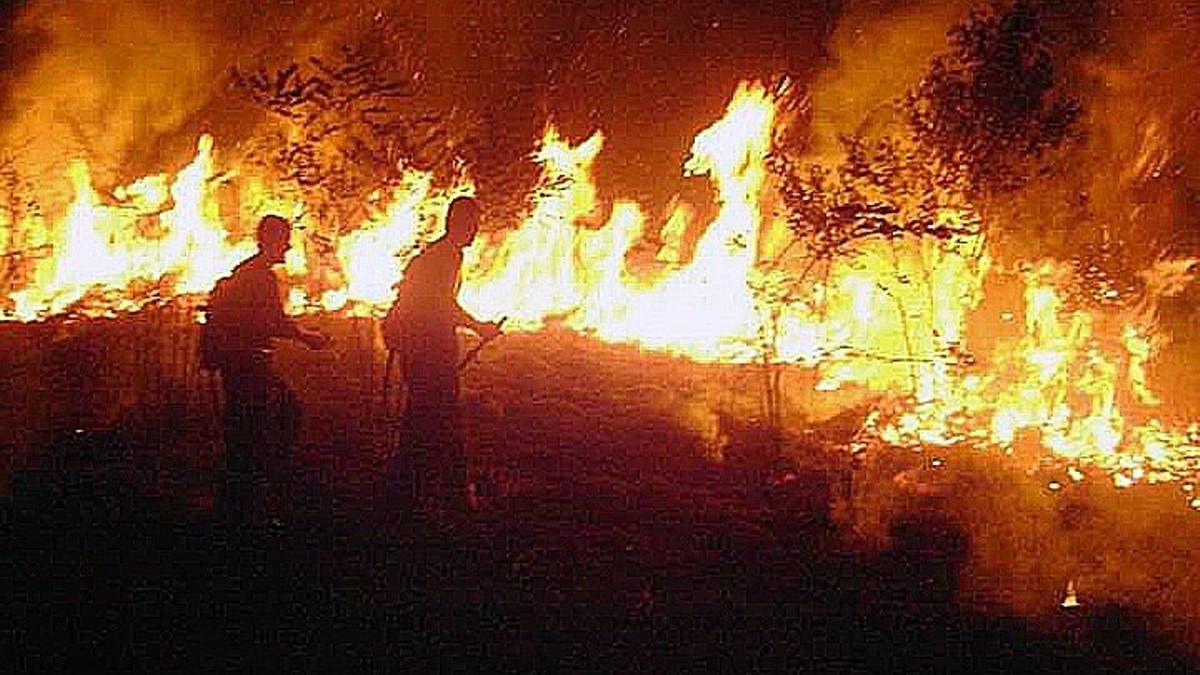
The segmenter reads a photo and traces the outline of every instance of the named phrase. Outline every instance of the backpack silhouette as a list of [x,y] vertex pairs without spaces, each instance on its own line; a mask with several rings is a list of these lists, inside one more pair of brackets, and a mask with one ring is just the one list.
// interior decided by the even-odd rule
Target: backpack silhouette
[[205,370],[222,370],[227,366],[234,351],[237,331],[236,321],[230,299],[232,283],[232,276],[227,276],[218,280],[209,296],[207,304],[202,308],[205,314],[205,321],[200,326],[198,346],[200,367]]

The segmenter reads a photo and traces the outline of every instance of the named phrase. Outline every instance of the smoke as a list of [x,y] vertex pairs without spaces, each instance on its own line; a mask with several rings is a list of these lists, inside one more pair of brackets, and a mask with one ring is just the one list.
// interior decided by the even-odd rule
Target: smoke
[[[818,158],[836,154],[838,135],[897,122],[895,102],[920,79],[934,56],[947,51],[946,32],[985,1],[851,0],[844,2],[669,2],[651,7],[614,2],[583,3],[510,0],[488,3],[401,0],[324,4],[290,0],[234,1],[77,0],[71,3],[42,0],[16,5],[1,54],[7,67],[0,77],[0,135],[5,151],[18,157],[23,174],[40,187],[62,186],[70,159],[85,157],[102,185],[170,167],[192,152],[197,134],[215,133],[219,152],[252,131],[265,115],[228,87],[230,68],[275,67],[348,44],[370,42],[413,53],[421,65],[422,107],[469,112],[496,162],[522,162],[547,120],[556,121],[572,139],[603,129],[608,142],[597,166],[603,191],[664,204],[682,188],[679,169],[693,134],[716,117],[737,80],[787,74],[808,85],[812,96],[812,150]],[[1200,82],[1194,76],[1200,53],[1189,48],[1200,22],[1200,1],[1045,0],[1047,28],[1057,45],[1060,76],[1085,105],[1085,145],[1076,170],[1042,190],[1040,209],[1077,237],[1080,218],[1104,223],[1096,230],[1156,231],[1155,241],[1178,239],[1196,215]]]
[[[1057,80],[1062,91],[1079,99],[1084,111],[1079,139],[1053,172],[1038,179],[1016,198],[1015,222],[1003,226],[1039,231],[1051,240],[1051,252],[1068,255],[1082,244],[1108,243],[1126,247],[1125,258],[1145,263],[1166,250],[1193,254],[1200,242],[1193,225],[1200,207],[1200,80],[1195,77],[1200,61],[1193,39],[1200,27],[1200,1],[1041,0],[1042,28],[1054,54]],[[1005,4],[985,1],[853,0],[845,5],[828,42],[829,65],[810,81],[812,104],[811,155],[828,161],[838,155],[837,136],[848,133],[878,131],[903,122],[895,103],[920,80],[935,56],[948,52],[947,31],[974,11]]]
[[27,57],[8,89],[6,99],[8,119],[3,131],[4,145],[16,153],[29,177],[40,184],[60,182],[68,159],[85,157],[102,169],[120,166],[133,142],[176,130],[208,97],[221,66],[218,38],[182,6],[145,2],[124,2],[118,7],[98,0],[70,4],[33,4],[16,20],[12,39],[41,45],[36,54]]
[[31,2],[18,11],[6,33],[6,59],[10,66],[3,88],[2,146],[16,157],[23,172],[44,194],[50,186],[62,188],[66,166],[73,158],[86,158],[100,184],[163,170],[166,164],[192,152],[199,133],[246,126],[247,106],[227,90],[231,67],[271,56],[287,59],[343,28],[345,21],[311,4],[277,0],[249,3],[190,0],[164,3],[153,0],[78,0],[74,2]]
[[1086,187],[1094,215],[1115,243],[1142,249],[1147,257],[1165,249],[1193,253],[1200,242],[1192,231],[1199,211],[1196,198],[1200,185],[1200,85],[1196,75],[1200,66],[1200,53],[1195,48],[1194,37],[1200,29],[1200,1],[1172,2],[1165,0],[1152,0],[1136,3],[1114,3],[1105,11],[1099,32],[1100,46],[1082,57],[1079,67],[1090,85],[1083,97],[1087,116],[1088,152],[1084,163],[1092,170]]
[[80,0],[73,2],[40,1],[6,6],[3,56],[6,67],[0,79],[0,147],[16,159],[25,178],[37,188],[39,203],[65,203],[66,169],[73,158],[87,159],[97,183],[107,185],[176,165],[192,152],[199,133],[215,133],[220,151],[251,132],[265,115],[229,87],[231,69],[272,69],[312,55],[328,56],[340,47],[371,41],[377,49],[411,50],[431,66],[432,72],[423,73],[428,97],[444,109],[463,106],[479,110],[502,109],[504,123],[515,124],[524,141],[517,157],[531,149],[538,130],[533,118],[541,116],[528,93],[533,85],[520,65],[537,63],[533,47],[536,40],[521,17],[535,17],[533,2],[484,3],[478,15],[467,11],[467,2],[445,7],[433,2],[342,3],[338,6],[285,0],[255,2],[187,0],[163,3],[152,0]]
[[[482,3],[428,0],[322,3],[275,0],[260,2],[181,0],[165,4],[152,0],[35,0],[23,5],[6,32],[8,77],[0,80],[0,137],[34,184],[65,186],[64,171],[71,158],[87,158],[100,185],[175,166],[192,151],[198,133],[214,132],[220,152],[251,131],[264,115],[228,87],[230,68],[274,68],[311,55],[328,55],[341,46],[367,43],[413,54],[421,64],[421,108],[460,111],[478,123],[480,141],[490,146],[487,161],[518,164],[527,157],[547,120],[557,123],[570,138],[581,139],[601,128],[609,139],[598,167],[602,190],[665,204],[680,188],[680,168],[693,135],[717,117],[738,80],[790,73],[805,78],[817,62],[838,3],[724,0],[633,5],[616,1],[581,3],[558,0],[504,0]],[[483,176],[504,171],[499,167],[477,167]]]
[[812,81],[812,153],[818,157],[829,158],[838,155],[838,136],[896,122],[894,103],[921,79],[933,57],[947,50],[946,34],[954,24],[965,17],[972,3],[964,1],[944,2],[936,0],[851,0],[843,11],[828,45],[830,64]]

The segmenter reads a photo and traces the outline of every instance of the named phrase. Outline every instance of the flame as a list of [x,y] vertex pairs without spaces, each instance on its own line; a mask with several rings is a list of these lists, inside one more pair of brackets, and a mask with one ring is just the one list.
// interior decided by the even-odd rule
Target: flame
[[[1117,487],[1128,487],[1142,481],[1156,482],[1179,479],[1194,474],[1197,452],[1195,428],[1172,430],[1151,414],[1134,424],[1129,412],[1143,413],[1161,402],[1147,384],[1145,366],[1153,354],[1157,337],[1142,323],[1126,323],[1120,331],[1097,332],[1103,319],[1084,309],[1067,310],[1060,288],[1066,283],[1067,269],[1046,261],[1024,273],[1024,333],[1015,343],[1001,346],[993,355],[985,381],[950,380],[951,393],[938,398],[940,405],[908,412],[881,430],[881,437],[892,443],[948,445],[970,438],[1011,450],[1024,437],[1032,437],[1050,454],[1109,470]],[[940,440],[930,435],[929,429],[953,429],[954,433]],[[1071,480],[1080,481],[1083,475],[1071,467]],[[1133,318],[1143,320],[1145,312],[1140,307]]]
[[[748,284],[755,262],[766,170],[764,160],[769,150],[775,112],[771,99],[762,85],[741,85],[722,119],[697,135],[684,170],[687,175],[710,177],[717,191],[720,210],[699,240],[691,263],[645,278],[625,264],[630,250],[643,234],[645,217],[637,203],[617,201],[606,223],[595,229],[586,226],[598,210],[591,167],[604,142],[599,132],[575,147],[548,127],[536,158],[542,163],[544,194],[524,223],[498,241],[476,246],[468,260],[469,274],[459,300],[479,316],[508,316],[511,324],[532,330],[551,317],[563,317],[568,326],[611,341],[627,341],[687,355],[697,360],[748,359],[752,351],[737,340],[757,334],[761,323]],[[680,208],[669,225],[668,239],[659,257],[678,261],[680,231],[690,212]]]
[[[810,278],[767,260],[763,250],[778,248],[777,201],[765,164],[781,117],[771,93],[760,84],[741,83],[721,118],[697,134],[682,170],[689,179],[711,182],[716,209],[675,199],[662,222],[654,222],[634,200],[601,201],[592,170],[606,140],[601,131],[575,143],[548,124],[533,156],[543,171],[522,223],[482,235],[467,252],[460,302],[480,318],[508,317],[508,329],[533,331],[552,321],[607,341],[630,342],[703,361],[792,363],[814,368],[819,391],[860,387],[893,395],[893,408],[874,412],[867,439],[907,447],[988,447],[1009,453],[1027,447],[1068,462],[1071,482],[1081,481],[1088,466],[1107,472],[1117,487],[1191,477],[1200,469],[1200,425],[1171,423],[1158,411],[1162,398],[1150,384],[1150,366],[1169,338],[1157,330],[1157,300],[1180,293],[1193,279],[1194,260],[1161,260],[1143,274],[1145,300],[1124,314],[1077,308],[1068,301],[1072,270],[1050,260],[1003,267],[993,263],[984,234],[963,234],[951,240],[913,237],[869,239]],[[380,314],[391,303],[404,268],[425,243],[439,235],[446,206],[456,196],[475,193],[469,178],[443,189],[426,173],[413,169],[380,193],[362,223],[337,223],[338,235],[319,241],[302,202],[235,168],[218,173],[214,139],[202,135],[192,160],[176,172],[144,176],[105,193],[95,185],[89,165],[79,160],[65,169],[74,196],[61,212],[38,210],[24,215],[0,214],[0,244],[9,255],[20,245],[31,251],[0,299],[0,317],[27,322],[66,312],[107,315],[135,310],[155,297],[202,293],[255,249],[245,224],[270,211],[300,220],[285,271],[294,282],[286,298],[290,310]],[[989,312],[998,336],[984,354],[971,352],[971,320]],[[984,288],[1001,282],[1021,285],[1019,307],[988,308]],[[220,193],[235,177],[239,182],[239,214],[224,213]],[[974,215],[946,209],[938,221],[962,224]],[[652,241],[660,245],[654,256],[636,254]]]
[[[108,291],[115,299],[106,311],[135,309],[139,302],[125,292],[135,280],[161,281],[170,276],[167,292],[179,294],[203,292],[251,251],[250,245],[229,245],[212,197],[214,174],[213,139],[205,135],[199,139],[196,157],[169,182],[165,175],[149,176],[113,190],[114,203],[107,203],[93,185],[88,165],[80,160],[69,165],[68,174],[75,196],[59,226],[47,238],[53,243],[54,257],[41,260],[35,272],[35,283],[11,293],[12,315],[24,321],[64,311],[89,292]],[[35,230],[46,228],[41,219],[31,219],[14,227]],[[147,228],[161,232],[145,232]]]
[[[466,266],[469,270],[459,299],[463,305],[478,315],[488,317],[509,316],[508,326],[536,330],[548,316],[567,314],[582,304],[590,273],[576,256],[588,232],[580,227],[596,208],[596,191],[590,176],[591,166],[603,146],[604,138],[599,132],[574,148],[562,138],[556,128],[550,126],[546,130],[535,159],[543,165],[543,174],[539,189],[541,196],[522,225],[493,242],[483,238],[467,253]],[[622,241],[610,254],[623,255]]]
[[1064,598],[1061,603],[1061,607],[1068,609],[1079,607],[1080,604],[1073,580],[1069,580],[1065,591]]
[[404,173],[400,185],[396,187],[386,210],[364,224],[360,229],[349,232],[339,240],[337,255],[347,282],[344,289],[333,289],[325,293],[323,303],[326,309],[337,310],[350,301],[379,306],[389,306],[395,297],[395,285],[401,280],[403,269],[419,249],[421,243],[433,237],[442,225],[440,217],[455,196],[470,194],[470,186],[458,186],[451,192],[433,192],[432,175],[410,169]]

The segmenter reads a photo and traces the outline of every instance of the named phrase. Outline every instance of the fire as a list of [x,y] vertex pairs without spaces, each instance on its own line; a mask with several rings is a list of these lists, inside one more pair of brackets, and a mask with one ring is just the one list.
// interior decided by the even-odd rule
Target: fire
[[[1015,343],[1001,346],[991,357],[987,378],[970,386],[962,379],[957,395],[939,400],[958,402],[923,415],[921,409],[901,415],[898,423],[884,429],[883,435],[889,442],[909,445],[954,443],[971,439],[1011,450],[1025,436],[1031,436],[1054,456],[1109,470],[1117,487],[1127,487],[1144,480],[1154,482],[1182,478],[1194,472],[1197,450],[1195,429],[1170,430],[1160,419],[1148,414],[1160,401],[1147,385],[1145,367],[1156,343],[1151,327],[1131,322],[1118,331],[1098,332],[1099,317],[1084,309],[1067,310],[1060,290],[1068,271],[1047,261],[1024,272],[1024,334]],[[958,431],[944,443],[937,443],[924,433],[930,426],[944,428],[949,425]],[[1082,479],[1082,474],[1071,468],[1073,481]],[[1136,423],[1130,413],[1137,413],[1142,419]]]
[[10,294],[12,316],[24,321],[65,311],[87,294],[101,292],[110,300],[100,310],[106,312],[136,309],[140,300],[128,292],[135,281],[165,283],[169,295],[203,292],[253,250],[250,244],[230,245],[211,196],[215,178],[212,137],[204,136],[199,140],[196,157],[169,182],[166,175],[147,176],[112,191],[112,200],[107,203],[93,185],[87,164],[78,160],[67,169],[75,197],[58,226],[43,235],[46,224],[38,218],[14,224],[12,228],[31,230],[52,242],[54,257],[41,260],[34,271],[34,283]]
[[[615,202],[606,223],[594,229],[586,226],[598,209],[591,165],[603,146],[603,135],[597,134],[573,147],[551,127],[547,131],[537,157],[544,166],[543,185],[553,186],[520,227],[497,240],[477,246],[467,266],[471,270],[461,296],[464,305],[481,316],[507,316],[519,326],[532,330],[551,317],[563,317],[568,326],[610,341],[634,341],[648,347],[673,351],[699,360],[748,359],[753,353],[743,342],[758,333],[760,321],[748,284],[756,259],[766,170],[764,160],[770,148],[774,117],[773,103],[763,86],[740,86],[721,121],[698,134],[684,170],[689,175],[710,177],[717,191],[720,211],[701,236],[690,264],[642,274],[625,264],[629,251],[642,235],[646,218],[636,202]],[[659,259],[678,260],[678,238],[688,212],[678,209],[669,224],[674,234],[660,252]]]
[[[519,227],[495,240],[481,239],[468,253],[466,264],[468,271],[460,298],[465,307],[483,317],[508,316],[510,327],[537,329],[548,316],[567,314],[583,304],[591,273],[577,257],[585,242],[596,234],[580,227],[596,208],[596,191],[590,177],[591,166],[603,146],[604,137],[599,132],[574,148],[552,126],[547,128],[535,158],[543,165],[542,194],[526,219]],[[616,242],[609,254],[622,255],[628,242]]]
[[[1075,307],[1067,300],[1072,270],[1050,260],[1001,267],[990,258],[982,227],[951,238],[871,238],[812,278],[799,278],[785,265],[764,263],[782,228],[766,162],[781,116],[771,92],[758,83],[739,85],[721,118],[696,136],[682,173],[712,183],[716,208],[710,222],[699,222],[703,206],[676,200],[664,222],[654,223],[634,200],[600,201],[592,169],[606,141],[602,131],[575,143],[548,124],[534,155],[543,173],[522,223],[482,235],[467,253],[460,301],[480,318],[508,317],[508,329],[533,331],[552,321],[608,341],[629,342],[703,361],[788,363],[815,369],[822,392],[854,387],[889,393],[897,402],[889,414],[873,414],[870,432],[880,443],[918,448],[987,447],[1009,452],[1028,447],[1066,462],[1071,481],[1084,480],[1083,466],[1107,471],[1117,486],[1184,478],[1200,469],[1200,426],[1171,424],[1156,412],[1162,400],[1149,381],[1150,365],[1168,338],[1156,329],[1156,300],[1178,293],[1192,280],[1193,260],[1164,260],[1144,274],[1145,300],[1124,314]],[[469,178],[441,190],[429,174],[413,169],[380,194],[363,223],[341,224],[330,246],[336,270],[317,262],[318,243],[303,204],[277,195],[254,176],[218,170],[214,139],[203,136],[191,161],[176,172],[146,176],[104,193],[82,160],[66,168],[74,199],[56,216],[39,211],[0,228],[0,243],[50,253],[26,258],[27,271],[0,298],[2,318],[27,322],[67,312],[108,315],[137,309],[155,297],[201,294],[253,250],[249,226],[225,227],[224,222],[249,223],[268,211],[301,220],[285,273],[308,282],[291,288],[287,301],[294,311],[336,311],[379,315],[390,305],[406,264],[438,231],[449,200],[475,192]],[[971,353],[969,324],[980,313],[992,313],[1003,330],[986,353]],[[1020,307],[989,308],[983,290],[998,282],[1021,284]],[[242,182],[239,214],[222,213],[221,190],[234,179]],[[661,245],[654,255],[636,256],[650,232]],[[974,216],[946,209],[938,219],[961,224]]]
[[324,293],[322,304],[327,311],[341,309],[350,300],[370,306],[388,306],[395,296],[394,286],[401,280],[403,268],[418,250],[420,243],[432,238],[441,225],[440,218],[453,197],[471,192],[468,185],[449,193],[432,191],[432,176],[418,171],[408,171],[394,192],[387,209],[357,230],[350,232],[340,239],[337,252],[347,283],[345,289],[332,289]]
[[1060,604],[1060,606],[1066,609],[1072,609],[1080,606],[1080,604],[1074,582],[1075,581],[1069,580],[1065,591],[1064,598]]

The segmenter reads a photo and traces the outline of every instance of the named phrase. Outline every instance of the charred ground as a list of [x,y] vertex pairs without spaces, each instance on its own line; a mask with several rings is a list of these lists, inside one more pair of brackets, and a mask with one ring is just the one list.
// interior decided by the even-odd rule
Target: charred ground
[[[1032,522],[1049,522],[1040,536],[1088,537],[1114,513],[1107,491],[1055,503],[994,461],[966,459],[934,481],[950,491],[897,490],[893,477],[914,464],[905,458],[879,459],[855,470],[834,447],[840,423],[798,424],[778,451],[753,416],[755,377],[750,368],[703,366],[555,331],[498,342],[466,378],[473,473],[486,487],[487,507],[471,519],[439,524],[406,522],[384,508],[378,467],[389,433],[378,398],[379,354],[368,350],[367,323],[330,322],[338,344],[331,353],[280,353],[309,415],[292,483],[291,513],[284,527],[239,533],[226,530],[210,511],[216,460],[205,380],[187,374],[187,334],[173,335],[161,320],[142,319],[68,326],[30,325],[4,332],[4,373],[24,394],[6,399],[5,443],[13,447],[2,520],[10,540],[3,605],[12,616],[16,669],[94,665],[204,668],[263,667],[692,670],[810,669],[825,671],[935,670],[1187,670],[1182,622],[1134,603],[1097,602],[1074,611],[1031,611],[1019,602],[981,602],[981,589],[1038,585]],[[1186,520],[1173,521],[1142,501],[1147,528],[1161,526],[1186,539]],[[1131,545],[1139,535],[1119,531],[1096,553]],[[1014,563],[1008,580],[987,575],[1005,555]],[[1149,566],[1179,556],[1142,551]],[[1178,586],[1187,574],[1165,570],[1161,575]]]

